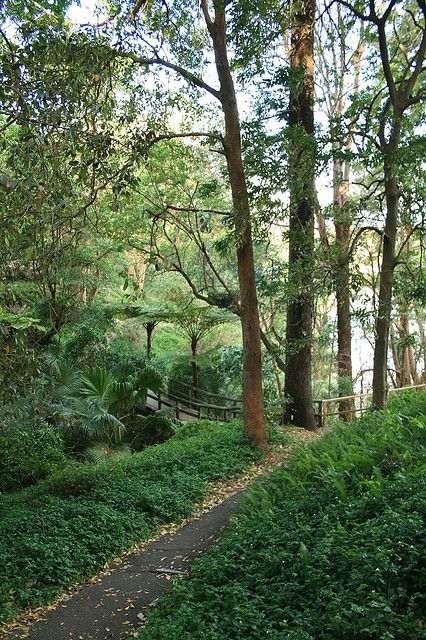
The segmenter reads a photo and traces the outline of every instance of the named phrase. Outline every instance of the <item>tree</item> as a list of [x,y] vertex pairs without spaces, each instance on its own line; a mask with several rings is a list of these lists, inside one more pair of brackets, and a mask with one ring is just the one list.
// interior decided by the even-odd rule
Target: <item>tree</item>
[[[337,336],[337,357],[338,391],[340,396],[348,396],[352,391],[352,354],[351,287],[352,233],[357,228],[356,208],[351,200],[351,173],[354,156],[352,149],[357,114],[353,108],[354,99],[359,95],[360,66],[365,46],[363,29],[349,12],[345,12],[339,3],[327,7],[317,35],[318,69],[321,80],[320,91],[324,110],[328,120],[332,159],[332,174],[333,200],[331,215],[334,226],[335,242],[330,242],[330,235],[321,210],[317,211],[318,228],[327,264],[333,276],[333,286],[336,298]],[[349,399],[339,401],[339,414],[341,419],[348,420],[353,418],[354,402]],[[355,44],[352,48],[348,45],[353,39]],[[348,106],[351,110],[348,117]]]
[[200,341],[210,333],[214,327],[230,320],[229,315],[213,310],[208,307],[192,307],[174,316],[173,321],[178,326],[180,333],[190,340],[192,360],[191,358],[192,378],[195,398],[199,397],[200,380],[198,362],[197,363],[199,345]]
[[289,153],[290,173],[289,267],[290,300],[287,309],[286,336],[286,371],[284,392],[291,402],[286,406],[285,420],[299,426],[315,430],[312,393],[312,350],[314,293],[310,282],[313,269],[315,184],[314,97],[313,69],[314,63],[313,53],[314,39],[315,0],[308,0],[302,4],[293,2],[292,10],[290,65],[294,77],[290,86],[289,123],[290,149]]
[[382,238],[382,253],[374,354],[373,373],[373,407],[382,408],[386,405],[387,387],[387,359],[394,275],[398,260],[396,245],[399,217],[400,188],[398,182],[400,172],[398,154],[404,131],[404,119],[409,109],[424,99],[425,93],[420,83],[426,51],[426,5],[424,0],[409,0],[403,8],[398,6],[397,0],[391,0],[381,12],[378,4],[373,0],[368,3],[352,4],[344,0],[340,0],[341,4],[347,7],[360,19],[375,31],[386,90],[385,96],[382,87],[374,99],[369,109],[375,108],[379,110],[378,118],[377,147],[381,157],[383,169],[383,180],[386,208],[386,218]]
[[[121,26],[124,33],[129,27],[129,14],[137,27],[134,35],[138,40],[138,45],[149,49],[147,56],[120,46],[115,49],[116,56],[132,61],[138,67],[160,67],[174,71],[178,76],[212,96],[219,102],[224,121],[224,136],[214,133],[192,132],[155,136],[154,140],[186,136],[206,137],[222,144],[221,152],[225,157],[232,198],[235,239],[240,297],[239,316],[241,321],[243,340],[243,416],[246,433],[255,445],[267,450],[264,423],[260,331],[253,248],[251,215],[241,145],[241,128],[234,82],[229,61],[227,37],[226,5],[220,0],[213,0],[213,14],[211,14],[206,0],[202,0],[201,9],[215,61],[215,66],[219,82],[219,90],[213,87],[189,69],[182,66],[181,62],[185,63],[185,51],[190,50],[190,64],[199,57],[200,52],[191,48],[192,44],[187,33],[188,24],[193,25],[195,18],[191,6],[184,3],[175,9],[183,26],[180,31],[173,21],[166,18],[162,6],[153,3],[143,9],[142,3],[137,3],[122,18]],[[165,34],[168,46],[168,53],[176,53],[177,63],[160,56],[158,52],[164,45]],[[155,23],[154,16],[162,26],[161,33],[157,33],[151,28]],[[158,44],[146,46],[154,35],[158,35]],[[185,47],[180,46],[186,34],[188,39]],[[127,42],[134,41],[130,37]],[[144,32],[144,22],[147,26]]]

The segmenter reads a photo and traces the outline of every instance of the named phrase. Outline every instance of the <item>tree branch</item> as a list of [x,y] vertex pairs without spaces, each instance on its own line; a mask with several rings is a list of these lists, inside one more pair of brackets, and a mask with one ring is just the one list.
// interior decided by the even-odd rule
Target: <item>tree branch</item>
[[115,50],[115,56],[128,59],[137,64],[144,66],[156,65],[173,70],[194,85],[206,91],[212,95],[218,100],[221,101],[220,91],[210,86],[210,85],[190,71],[180,66],[167,61],[157,56],[152,58],[142,57],[132,52],[128,52],[121,50]]
[[372,226],[367,226],[360,228],[355,235],[354,238],[351,243],[350,247],[348,251],[348,255],[352,255],[354,249],[356,245],[356,244],[363,233],[367,231],[372,231],[376,233],[382,237],[383,235],[383,231],[382,231],[376,227]]

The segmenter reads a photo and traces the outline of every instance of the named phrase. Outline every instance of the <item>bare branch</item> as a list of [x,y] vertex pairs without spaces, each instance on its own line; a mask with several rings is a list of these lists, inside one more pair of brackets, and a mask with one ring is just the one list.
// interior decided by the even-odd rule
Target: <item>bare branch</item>
[[218,100],[221,101],[221,96],[220,91],[214,88],[190,71],[182,67],[157,56],[152,58],[143,57],[131,52],[127,52],[123,50],[115,50],[115,56],[125,58],[143,66],[157,65],[166,68],[171,69],[194,85],[206,91],[212,95]]

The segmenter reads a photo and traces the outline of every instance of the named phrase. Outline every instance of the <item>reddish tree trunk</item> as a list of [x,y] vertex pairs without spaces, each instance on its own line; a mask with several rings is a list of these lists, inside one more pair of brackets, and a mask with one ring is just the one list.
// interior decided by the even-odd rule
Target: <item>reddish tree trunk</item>
[[201,3],[202,8],[213,45],[216,68],[220,84],[220,96],[225,124],[225,135],[223,143],[231,189],[233,206],[240,296],[240,316],[243,340],[243,415],[245,430],[249,438],[255,445],[267,450],[267,445],[264,424],[264,407],[263,402],[260,327],[255,275],[251,220],[246,181],[242,157],[240,121],[234,85],[228,58],[226,34],[225,5],[222,0],[214,0],[215,16],[213,21],[210,17],[206,2]]

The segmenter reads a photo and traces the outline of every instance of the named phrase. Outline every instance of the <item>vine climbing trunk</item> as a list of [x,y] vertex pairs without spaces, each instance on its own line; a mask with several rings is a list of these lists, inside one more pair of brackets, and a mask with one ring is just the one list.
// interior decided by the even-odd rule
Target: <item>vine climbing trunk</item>
[[240,121],[234,84],[228,57],[226,33],[225,3],[221,0],[214,0],[214,20],[210,15],[206,1],[202,0],[201,6],[214,49],[215,63],[220,85],[220,97],[225,123],[225,134],[223,143],[231,189],[233,206],[240,298],[240,314],[243,342],[243,414],[245,431],[252,442],[266,451],[267,447],[264,424],[264,410],[262,384],[261,342],[258,304],[256,286],[250,208],[242,155]]
[[290,140],[289,159],[290,188],[289,251],[289,303],[287,308],[285,394],[290,400],[286,407],[284,420],[310,430],[315,429],[312,390],[312,350],[314,295],[312,286],[314,235],[315,183],[314,98],[313,72],[314,68],[314,36],[315,0],[306,0],[303,4],[295,0],[292,4],[290,65],[292,72],[288,123]]

